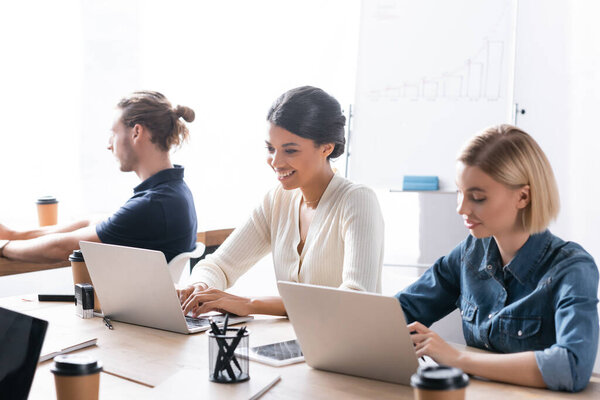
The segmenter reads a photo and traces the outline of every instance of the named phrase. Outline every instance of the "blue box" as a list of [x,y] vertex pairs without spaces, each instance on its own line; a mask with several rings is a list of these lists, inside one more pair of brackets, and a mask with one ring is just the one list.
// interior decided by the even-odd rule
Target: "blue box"
[[439,180],[437,176],[406,176],[406,174],[403,178],[403,191],[432,191],[439,190]]

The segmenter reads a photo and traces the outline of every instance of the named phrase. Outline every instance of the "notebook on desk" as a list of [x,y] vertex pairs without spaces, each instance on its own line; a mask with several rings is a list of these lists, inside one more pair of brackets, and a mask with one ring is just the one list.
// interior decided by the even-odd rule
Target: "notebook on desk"
[[[113,320],[181,333],[195,333],[210,329],[207,318],[192,318],[184,315],[163,253],[158,251],[83,241],[80,244],[93,285],[102,307],[103,314]],[[249,320],[253,317],[230,317],[228,322],[232,325]],[[219,314],[212,317],[218,325],[222,325],[224,317]]]
[[278,288],[283,300],[288,316],[296,334],[307,364],[314,368],[385,381],[409,385],[411,375],[416,372],[418,365],[436,365],[432,359],[426,361],[418,360],[410,337],[401,306],[396,298],[375,294],[310,285],[278,281]]

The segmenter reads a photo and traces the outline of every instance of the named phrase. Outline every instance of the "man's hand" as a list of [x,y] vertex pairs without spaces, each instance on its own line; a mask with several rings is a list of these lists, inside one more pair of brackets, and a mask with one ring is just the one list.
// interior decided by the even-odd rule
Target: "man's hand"
[[12,240],[9,244],[4,247],[3,256],[10,259],[27,262],[50,263],[66,261],[73,250],[78,249],[80,241],[100,242],[94,226],[87,226],[71,232],[57,233],[48,234],[28,240]]

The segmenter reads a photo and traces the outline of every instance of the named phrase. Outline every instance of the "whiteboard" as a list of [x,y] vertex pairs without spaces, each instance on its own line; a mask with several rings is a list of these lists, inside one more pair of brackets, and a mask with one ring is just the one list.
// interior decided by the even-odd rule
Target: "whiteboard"
[[466,140],[485,127],[511,121],[516,15],[516,0],[459,0],[447,1],[425,0],[363,0],[362,7],[355,103],[349,144],[348,175],[352,180],[383,188],[401,188],[403,175],[437,175],[440,179],[440,189],[454,190],[456,156]]

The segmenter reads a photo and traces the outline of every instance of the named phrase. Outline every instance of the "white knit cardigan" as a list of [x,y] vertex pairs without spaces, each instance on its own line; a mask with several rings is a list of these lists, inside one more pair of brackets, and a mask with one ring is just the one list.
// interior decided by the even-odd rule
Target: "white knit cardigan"
[[321,198],[310,226],[301,255],[297,250],[300,241],[299,216],[301,193],[299,189],[285,190],[279,185],[266,194],[262,203],[253,212],[250,218],[233,232],[214,254],[209,255],[195,266],[190,278],[191,283],[203,282],[212,287],[223,290],[233,285],[236,280],[270,251],[273,256],[273,263],[277,280],[296,282],[381,293],[381,280],[384,245],[384,222],[376,195],[370,188],[352,182],[335,174]]

